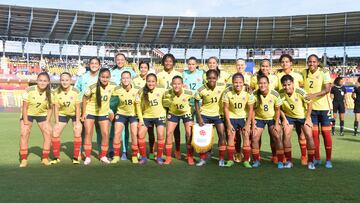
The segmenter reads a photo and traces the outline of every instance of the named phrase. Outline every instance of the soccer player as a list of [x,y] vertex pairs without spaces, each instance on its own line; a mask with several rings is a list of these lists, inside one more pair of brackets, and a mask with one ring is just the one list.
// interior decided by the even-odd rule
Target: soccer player
[[321,130],[324,140],[325,147],[326,151],[326,162],[325,167],[329,169],[333,167],[331,162],[332,144],[332,139],[330,131],[331,127],[331,117],[332,117],[330,96],[331,82],[330,74],[327,69],[323,69],[319,67],[320,63],[320,59],[314,53],[308,57],[307,64],[308,68],[303,71],[304,83],[304,90],[308,93],[305,99],[312,100],[312,108],[311,117],[313,124],[312,132],[315,146],[315,158],[314,162],[315,166],[321,165],[320,157],[319,144],[320,146],[319,137],[319,125],[321,125]]
[[193,125],[193,118],[191,112],[191,107],[189,101],[191,99],[193,99],[193,93],[189,90],[183,88],[183,80],[181,76],[174,76],[171,83],[172,89],[166,91],[164,100],[164,104],[166,103],[169,109],[167,117],[166,130],[166,160],[163,164],[170,164],[172,160],[171,156],[172,152],[173,133],[176,127],[180,122],[182,118],[185,128],[186,141],[187,151],[187,160],[189,165],[194,165],[193,152],[193,148],[191,145],[191,128]]
[[[360,119],[360,86],[355,86],[352,95],[352,97],[354,101],[354,110],[353,110],[355,115],[354,126],[354,136],[356,136],[357,135],[358,123]],[[358,83],[359,85],[360,83],[360,76],[357,81]]]
[[50,152],[51,138],[52,129],[50,124],[50,120],[52,111],[52,102],[50,84],[50,76],[45,72],[41,72],[37,77],[37,85],[30,86],[23,95],[22,114],[20,120],[20,161],[21,159],[20,167],[27,167],[28,163],[27,161],[28,151],[28,142],[32,126],[33,121],[36,121],[40,129],[44,139],[42,153],[42,158],[41,163],[46,166],[51,164],[48,158]]
[[[215,125],[219,139],[218,145],[219,149],[219,166],[224,168],[225,164],[224,158],[226,149],[226,145],[224,127],[223,121],[220,116],[220,104],[221,96],[226,86],[226,83],[217,82],[219,77],[219,71],[211,69],[206,72],[206,76],[207,82],[197,90],[195,97],[195,107],[198,119],[198,123],[201,127],[206,123],[211,123],[215,124]],[[200,153],[200,161],[195,165],[202,166],[206,164],[206,153]],[[202,103],[200,107],[200,100],[202,100]]]
[[[302,75],[300,73],[293,71],[292,67],[293,61],[293,59],[291,55],[287,54],[282,54],[279,59],[280,65],[281,65],[281,69],[277,74],[278,79],[277,88],[278,91],[282,89],[281,78],[285,75],[291,75],[294,79],[294,86],[295,88],[302,87],[304,83]],[[301,132],[301,128],[297,127],[296,126],[296,130],[299,135],[300,133],[300,136],[298,136],[298,141],[301,151],[301,161],[302,165],[307,165],[306,140],[304,133],[305,132]]]
[[52,145],[54,158],[51,162],[51,164],[55,164],[60,163],[60,146],[61,148],[60,136],[63,130],[67,124],[70,119],[73,123],[74,143],[74,147],[73,164],[78,164],[81,162],[78,158],[82,141],[81,134],[82,129],[82,125],[80,121],[81,111],[80,102],[81,104],[80,92],[75,88],[71,85],[71,73],[65,72],[60,75],[60,86],[53,93],[54,99],[53,101],[55,124],[53,128]]
[[139,91],[139,87],[133,86],[131,83],[131,72],[125,71],[121,74],[122,80],[121,85],[116,87],[114,91],[113,96],[117,96],[120,101],[117,108],[115,119],[115,130],[113,142],[114,155],[113,159],[111,163],[117,163],[120,161],[120,157],[121,135],[123,131],[124,126],[130,124],[131,132],[132,163],[138,163],[137,154],[138,153],[137,134],[138,121],[137,120],[135,102],[136,95]]
[[[246,63],[245,59],[239,58],[236,61],[236,65],[237,73],[241,73],[243,75],[244,79],[244,84],[248,85],[250,86],[252,74],[248,72],[245,72],[246,64]],[[232,81],[230,80],[229,79],[228,84],[232,84]]]
[[334,81],[334,85],[331,89],[330,94],[331,100],[332,98],[333,110],[332,130],[332,134],[334,137],[335,133],[336,114],[339,113],[340,121],[340,136],[344,136],[344,119],[346,108],[346,101],[345,97],[346,93],[346,88],[342,85],[344,85],[344,82],[342,77],[337,77]]
[[139,66],[139,70],[140,74],[138,75],[134,78],[133,78],[132,82],[133,82],[135,86],[140,87],[141,87],[141,88],[145,86],[146,80],[146,76],[148,73],[150,69],[150,67],[149,63],[142,61],[140,61]]
[[[176,76],[181,76],[182,74],[174,69],[176,60],[175,61],[175,57],[171,54],[165,54],[162,59],[161,64],[163,65],[164,69],[164,70],[158,73],[157,76],[158,80],[158,84],[159,84],[167,89],[171,88],[170,84],[173,77]],[[180,129],[178,124],[174,132],[175,144],[175,156],[177,159],[181,159],[180,144],[181,140],[180,139]]]
[[[141,61],[139,64],[139,68],[140,74],[132,80],[136,87],[144,88],[143,87],[145,86],[146,82],[146,77],[150,70],[150,66],[149,63]],[[149,137],[148,136],[150,152],[149,155],[149,159],[155,159],[154,151],[155,149],[155,138],[154,129],[153,127],[149,127],[148,129],[148,133]]]
[[308,169],[312,170],[316,169],[313,162],[314,156],[314,142],[312,136],[312,129],[311,112],[312,106],[310,101],[306,99],[306,93],[303,89],[294,87],[294,78],[290,75],[284,75],[281,79],[281,81],[283,88],[279,93],[281,97],[282,101],[281,113],[282,117],[282,124],[284,132],[283,141],[284,151],[286,162],[284,168],[293,168],[292,158],[291,137],[294,126],[300,127],[304,133],[306,138],[308,157]]
[[251,81],[250,86],[253,91],[257,90],[258,88],[258,82],[257,80],[259,76],[264,75],[268,77],[269,79],[269,89],[272,90],[276,89],[278,86],[278,77],[275,75],[271,73],[271,64],[269,60],[267,59],[263,59],[260,63],[260,67],[258,72],[251,77]]
[[99,158],[102,163],[109,164],[110,162],[106,156],[107,155],[109,140],[109,125],[110,99],[116,86],[115,82],[110,82],[111,74],[109,69],[104,68],[99,71],[99,77],[97,83],[89,86],[85,92],[82,100],[83,104],[82,109],[82,117],[81,117],[84,122],[85,130],[85,139],[84,146],[86,157],[84,164],[89,165],[91,161],[92,137],[95,123],[98,123],[101,133],[101,150],[99,154]]
[[[89,86],[97,82],[98,78],[99,72],[101,65],[100,59],[96,57],[93,57],[89,59],[89,71],[86,72],[78,78],[74,86],[74,87],[80,91],[80,98],[82,98],[85,92]],[[98,151],[101,151],[101,134],[100,129],[98,124],[96,122],[95,127],[97,137],[97,141]],[[83,127],[82,132],[81,138],[82,136],[82,143],[84,146],[85,134],[84,125]],[[80,153],[79,155],[79,159],[81,159]]]
[[[116,64],[110,71],[111,71],[111,81],[118,85],[122,84],[121,83],[121,76],[124,71],[126,71],[130,73],[132,78],[136,77],[136,73],[132,68],[126,67],[127,63],[127,61],[126,56],[122,53],[117,53],[114,58],[114,60]],[[128,125],[125,125],[125,128],[124,128],[122,133],[123,149],[121,160],[127,160],[127,153],[129,141],[129,130]],[[112,157],[114,152],[113,151],[113,142],[115,121],[112,121],[111,124],[110,132],[109,149],[109,157]],[[111,110],[115,113],[116,113],[116,106],[115,108]]]
[[255,103],[254,106],[255,110],[254,111],[255,116],[253,117],[252,126],[253,124],[252,131],[253,131],[251,143],[252,147],[253,163],[252,167],[256,168],[260,167],[260,147],[259,142],[264,129],[266,124],[270,130],[270,135],[274,141],[276,149],[276,153],[278,160],[278,167],[279,169],[283,168],[283,163],[284,153],[282,144],[281,139],[281,127],[279,122],[280,116],[280,107],[282,103],[279,93],[277,91],[269,89],[269,80],[267,76],[261,75],[258,79],[258,83],[259,89],[254,92]]
[[[247,168],[252,168],[249,162],[250,154],[250,136],[251,126],[250,128],[251,121],[251,117],[253,113],[254,96],[250,92],[245,89],[244,82],[244,77],[241,73],[237,73],[232,76],[232,86],[226,89],[223,94],[223,105],[226,124],[227,128],[228,143],[227,151],[229,160],[225,166],[230,167],[234,165],[235,137],[236,131],[241,131],[242,136],[243,140],[243,147],[244,161],[243,165]],[[247,113],[249,116],[246,118]],[[245,111],[247,108],[247,112]]]
[[[220,70],[218,66],[218,58],[214,56],[213,56],[209,58],[208,57],[207,64],[208,70],[215,70],[217,71],[219,76],[217,81],[220,83],[222,83],[227,84],[229,80],[230,82],[231,80],[231,75],[227,72],[223,70]],[[203,78],[203,82],[205,83],[207,82],[207,78],[206,73],[204,73]]]
[[[202,86],[203,82],[203,77],[204,71],[197,68],[197,59],[194,57],[190,57],[187,61],[188,69],[184,71],[182,76],[184,81],[184,86],[195,94],[196,90]],[[195,108],[195,101],[194,99],[190,99],[190,101],[189,101],[192,108],[192,116],[195,117],[196,117]]]
[[141,89],[139,91],[136,97],[136,109],[138,116],[139,120],[138,129],[138,138],[139,150],[141,155],[141,159],[138,164],[146,164],[147,160],[146,153],[146,149],[145,136],[147,132],[149,127],[156,126],[157,132],[157,155],[156,162],[160,165],[164,164],[163,163],[162,157],[164,145],[164,137],[165,121],[166,111],[163,104],[163,100],[166,89],[159,85],[157,87],[157,75],[151,73],[146,76],[146,85]]

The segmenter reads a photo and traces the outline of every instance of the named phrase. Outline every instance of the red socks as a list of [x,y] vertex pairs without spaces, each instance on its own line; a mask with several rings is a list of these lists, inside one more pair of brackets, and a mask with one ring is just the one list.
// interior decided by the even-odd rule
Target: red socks
[[74,137],[74,159],[78,159],[79,153],[80,155],[80,150],[82,142],[82,138],[80,137]]
[[194,150],[192,146],[190,145],[192,144],[187,144],[187,154],[188,158],[191,157],[193,157],[193,154]]
[[138,145],[134,144],[133,143],[131,147],[132,149],[132,157],[137,157],[137,155],[139,151]]
[[253,147],[252,152],[253,160],[256,161],[260,161],[260,150],[258,149],[254,149]]
[[220,160],[224,160],[226,149],[226,145],[220,145],[219,148],[219,158]]
[[320,160],[320,155],[319,146],[320,148],[319,144],[320,146],[319,137],[319,131],[318,126],[313,126],[312,130],[312,134],[314,142],[315,148],[315,158],[316,160]]
[[114,156],[120,156],[120,153],[121,143],[117,143],[113,142]]
[[331,160],[332,148],[332,140],[331,133],[330,129],[331,131],[331,126],[323,126],[322,129],[322,133],[324,141],[325,148],[326,152],[326,161]]
[[306,148],[307,150],[306,145],[306,139],[300,139],[300,137],[298,141],[300,146],[301,152],[301,156],[304,157],[306,156]]
[[139,144],[139,150],[142,157],[145,158],[146,156],[146,143],[144,138],[142,138],[138,140]]
[[171,157],[172,153],[172,149],[173,145],[171,144],[166,144],[166,157]]
[[157,152],[157,158],[161,158],[163,154],[164,144],[165,144],[164,139],[162,140],[158,140],[158,144],[157,147],[158,145]]
[[101,147],[101,151],[99,155],[99,158],[105,157],[107,153],[108,149],[108,145],[104,144],[106,145],[102,144]]
[[313,162],[314,160],[314,156],[315,150],[313,149],[308,149],[308,162]]
[[233,161],[234,154],[235,148],[234,146],[228,146],[227,148],[228,156],[228,160]]
[[286,160],[292,162],[292,148],[291,147],[289,148],[284,148],[284,152]]
[[276,155],[278,159],[278,162],[283,162],[284,160],[284,150],[282,149],[278,149],[280,150],[276,150]]
[[43,149],[42,152],[42,159],[48,159],[50,151],[50,149]]
[[250,153],[251,149],[250,146],[243,146],[243,161],[249,161],[250,157]]
[[60,137],[52,137],[52,145],[54,158],[60,158],[60,149],[61,145],[60,141]]
[[20,149],[20,159],[23,160],[27,160],[28,151],[27,147],[26,149]]
[[85,153],[86,157],[89,157],[90,159],[91,154],[92,144],[84,144]]

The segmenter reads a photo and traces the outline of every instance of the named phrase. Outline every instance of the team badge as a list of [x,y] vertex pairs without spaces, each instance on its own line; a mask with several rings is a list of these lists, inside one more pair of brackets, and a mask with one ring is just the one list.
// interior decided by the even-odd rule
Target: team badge
[[158,97],[161,95],[158,93],[155,95]]
[[196,81],[199,82],[202,80],[199,78],[198,77]]
[[181,101],[186,102],[186,99],[185,98]]
[[242,97],[242,100],[245,101],[247,99],[244,97]]
[[298,102],[298,98],[295,98],[295,102]]
[[221,91],[220,90],[216,93],[221,94]]
[[319,79],[319,76],[316,76],[316,79]]
[[274,101],[270,100],[269,99],[269,103],[272,103]]

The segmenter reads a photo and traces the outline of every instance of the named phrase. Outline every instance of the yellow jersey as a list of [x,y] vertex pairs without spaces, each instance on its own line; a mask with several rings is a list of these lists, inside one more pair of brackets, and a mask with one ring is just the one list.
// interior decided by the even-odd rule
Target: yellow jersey
[[[294,87],[297,88],[302,87],[304,85],[304,81],[302,76],[301,74],[297,72],[292,71],[288,74],[291,75],[294,79]],[[282,71],[278,73],[277,72],[278,82],[276,90],[278,90],[278,91],[282,89],[281,79],[285,74],[286,76],[286,73]]]
[[180,72],[173,70],[169,73],[164,70],[157,74],[157,83],[161,86],[165,87],[165,89],[170,89],[171,87],[171,83],[174,76],[181,76],[182,78],[182,74]]
[[282,105],[282,101],[278,92],[274,90],[270,90],[268,94],[264,97],[258,90],[254,92],[255,106],[254,104],[255,112],[255,119],[264,120],[270,120],[274,119],[275,113],[275,107],[279,107]]
[[284,90],[280,90],[279,94],[282,100],[282,104],[281,108],[285,115],[292,118],[303,119],[306,117],[307,105],[310,101],[306,99],[305,100],[306,93],[303,89],[299,88],[295,88],[293,93],[290,97]]
[[178,116],[182,116],[188,114],[192,115],[191,114],[191,108],[189,100],[194,98],[192,91],[185,89],[183,89],[181,95],[179,96],[175,95],[175,94],[172,89],[166,91],[165,95],[166,103],[167,101],[169,105],[168,106],[169,110],[168,113]]
[[97,84],[90,85],[87,89],[84,94],[84,96],[88,98],[86,109],[86,114],[88,114],[96,116],[105,116],[109,114],[110,108],[110,99],[116,86],[118,86],[113,82],[109,82],[107,86],[104,88],[100,87],[101,99],[101,107],[98,107],[96,100],[96,88]]
[[166,111],[163,104],[164,94],[165,96],[166,89],[161,87],[160,85],[153,90],[148,92],[148,102],[145,102],[144,97],[143,88],[139,90],[138,95],[137,93],[135,101],[136,103],[136,108],[139,119],[142,123],[144,117],[145,118],[165,118],[166,114]]
[[202,100],[202,104],[200,108],[200,113],[201,115],[210,116],[217,116],[221,115],[223,111],[219,109],[222,105],[221,98],[221,96],[226,87],[226,83],[222,83],[218,82],[215,88],[212,90],[205,84],[200,87],[197,91],[195,95],[195,99],[199,101]]
[[46,92],[44,92],[40,93],[38,89],[37,85],[32,85],[34,86],[30,86],[24,93],[22,97],[23,101],[27,102],[28,104],[28,115],[31,116],[47,116],[47,113],[49,109],[49,102],[46,97]]
[[[269,74],[268,76],[269,80],[269,90],[275,90],[278,86],[278,78],[277,76],[273,74]],[[255,91],[256,90],[258,89],[258,83],[257,74],[255,74],[251,77],[251,81],[250,85],[251,89]]]
[[136,101],[135,103],[136,96],[140,88],[136,86],[132,86],[130,90],[128,90],[124,89],[121,85],[119,86],[118,86],[114,89],[113,96],[117,96],[119,99],[119,103],[117,107],[117,114],[119,114],[127,116],[135,116],[136,114]]
[[[221,70],[220,72],[220,76],[217,81],[219,83],[227,84],[231,84],[232,81],[230,80],[232,79],[230,74],[225,71]],[[203,83],[205,84],[207,83],[206,72],[203,75]]]
[[[320,92],[325,84],[331,83],[331,79],[329,71],[326,69],[318,68],[314,73],[310,73],[312,72],[306,68],[303,72],[304,82],[304,88],[307,93],[315,93]],[[319,97],[314,98],[312,101],[312,109],[315,110],[328,110],[332,109],[332,103],[330,97],[330,92],[329,94]]]
[[144,79],[138,75],[138,76],[135,77],[132,81],[135,86],[142,88],[144,87],[146,83],[146,79]]
[[229,116],[231,119],[246,118],[247,114],[246,110],[245,110],[248,105],[254,104],[255,100],[253,94],[250,93],[246,91],[244,87],[240,93],[236,93],[233,88],[234,87],[229,87],[224,91],[222,99],[223,103],[225,103],[229,104]]
[[68,92],[62,91],[63,90],[59,89],[60,87],[53,92],[54,98],[54,102],[52,103],[59,105],[59,115],[62,116],[75,116],[76,112],[76,104],[80,104],[81,102],[80,91],[74,87],[72,86],[71,86]]

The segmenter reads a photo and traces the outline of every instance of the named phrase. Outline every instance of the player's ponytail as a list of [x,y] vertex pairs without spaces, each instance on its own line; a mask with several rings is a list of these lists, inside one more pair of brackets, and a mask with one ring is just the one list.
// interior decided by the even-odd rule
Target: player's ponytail
[[108,68],[104,68],[99,71],[99,75],[96,85],[96,103],[98,107],[101,107],[102,100],[101,91],[101,83],[100,79],[101,75],[105,72],[108,72],[110,75],[110,70]]
[[47,77],[48,81],[49,79],[49,84],[47,85],[45,89],[46,97],[46,98],[48,102],[48,108],[51,108],[52,104],[51,94],[51,90],[50,77],[48,73],[46,72],[41,72],[40,75],[39,73],[37,78],[41,77],[39,76],[43,76]]
[[[150,90],[147,85],[147,82],[143,88],[143,98],[146,104],[149,103],[149,95],[148,95],[150,91]],[[156,74],[152,73],[149,73],[146,77],[146,81],[147,81],[149,77],[154,77],[157,82],[157,78]]]

